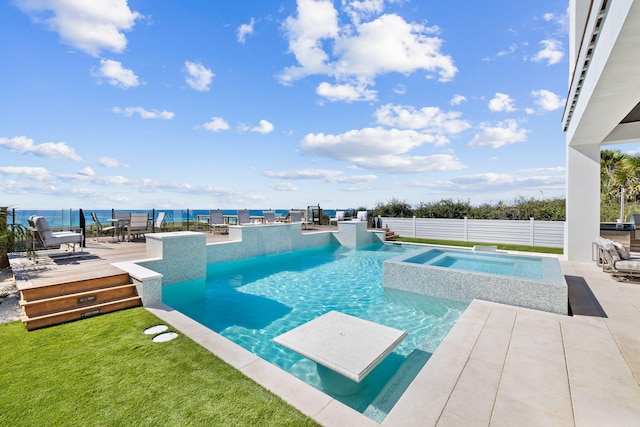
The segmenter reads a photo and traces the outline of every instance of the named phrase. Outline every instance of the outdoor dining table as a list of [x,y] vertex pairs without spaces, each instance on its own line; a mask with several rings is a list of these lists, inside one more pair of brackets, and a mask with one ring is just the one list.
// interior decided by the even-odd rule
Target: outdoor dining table
[[111,223],[112,223],[115,228],[115,234],[116,240],[120,240],[120,237],[122,237],[122,240],[125,240],[123,232],[129,222],[127,219],[119,218],[110,218],[106,220]]

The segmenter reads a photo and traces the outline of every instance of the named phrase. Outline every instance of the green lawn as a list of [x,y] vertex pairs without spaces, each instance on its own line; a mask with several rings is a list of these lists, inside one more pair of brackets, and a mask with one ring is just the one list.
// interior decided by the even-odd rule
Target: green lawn
[[13,426],[77,425],[88,426],[218,426],[310,426],[316,423],[194,342],[182,335],[170,342],[153,343],[150,336],[142,334],[145,328],[162,323],[142,307],[99,316],[84,320],[29,332],[20,322],[0,324],[0,425]]
[[505,250],[545,253],[554,254],[563,254],[563,248],[555,248],[535,246],[516,245],[508,244],[499,244],[476,242],[450,241],[444,240],[399,237],[395,239],[395,241],[411,243],[418,243],[440,245],[467,247],[472,247],[476,245],[497,245],[498,249]]

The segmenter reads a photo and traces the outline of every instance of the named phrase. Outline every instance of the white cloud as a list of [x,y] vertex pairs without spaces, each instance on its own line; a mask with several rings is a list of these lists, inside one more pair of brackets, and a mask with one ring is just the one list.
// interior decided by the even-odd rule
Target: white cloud
[[294,184],[291,182],[285,182],[283,183],[276,183],[268,184],[269,187],[276,191],[297,191],[298,187]]
[[266,170],[262,173],[269,178],[301,180],[321,180],[330,183],[344,183],[365,182],[369,182],[378,178],[374,175],[359,175],[351,176],[345,175],[343,171],[322,169],[299,169],[301,170],[281,171]]
[[466,121],[459,119],[462,114],[458,112],[444,112],[438,107],[424,107],[418,110],[410,106],[405,106],[389,104],[380,107],[376,110],[375,115],[378,123],[389,126],[407,129],[418,129],[439,134],[455,134],[463,131],[469,128],[470,124]]
[[98,56],[101,50],[109,50],[113,52],[121,52],[126,48],[127,42],[124,32],[132,29],[137,19],[141,19],[142,15],[130,9],[126,0],[107,0],[75,1],[55,0],[51,1],[39,0],[17,0],[16,5],[34,21],[45,24],[50,30],[58,33],[63,42],[81,50],[93,56]]
[[119,161],[116,159],[109,157],[103,156],[98,159],[98,164],[101,166],[109,168],[122,167],[127,167],[129,166],[123,164]]
[[357,166],[366,169],[398,173],[426,172],[426,171],[459,169],[466,167],[451,155],[414,156],[408,157],[402,155],[413,149],[426,144],[436,144],[441,140],[437,137],[412,130],[384,129],[379,127],[354,130],[339,135],[309,134],[304,137],[301,146],[306,153],[326,157],[337,160],[352,162]]
[[0,137],[0,146],[3,146],[15,152],[24,153],[31,153],[41,157],[52,158],[52,159],[63,158],[78,162],[82,160],[82,158],[74,152],[76,151],[63,142],[56,143],[50,142],[35,145],[33,140],[24,136],[15,136],[17,137],[10,138]]
[[345,1],[343,0],[344,11],[349,15],[351,19],[355,24],[359,24],[362,20],[373,16],[382,12],[384,8],[384,0],[351,0]]
[[0,174],[5,175],[13,175],[38,181],[43,181],[50,180],[51,176],[45,168],[39,167],[13,166],[0,166]]
[[160,111],[155,109],[150,111],[145,109],[141,107],[125,107],[124,109],[119,107],[113,107],[112,111],[115,113],[121,114],[127,117],[130,117],[137,113],[142,119],[156,119],[169,120],[174,117],[174,113],[166,110]]
[[489,101],[488,105],[489,109],[493,112],[511,112],[515,111],[513,104],[513,99],[509,95],[501,93],[496,93],[494,98]]
[[542,188],[559,189],[563,187],[566,181],[565,174],[547,175],[531,175],[518,171],[513,173],[492,173],[478,174],[459,177],[452,180],[453,185],[464,190],[476,189],[481,189],[484,191],[490,190],[494,191],[499,190],[516,190],[523,191],[527,189],[532,189],[538,191]]
[[326,82],[321,82],[316,89],[316,93],[321,96],[328,99],[330,101],[344,101],[348,102],[361,101],[374,101],[377,95],[377,91],[366,89],[366,85],[360,85],[356,86],[351,84],[343,84],[333,85]]
[[326,63],[329,57],[323,49],[322,43],[323,39],[334,39],[339,35],[338,17],[332,1],[326,0],[317,1],[309,0],[297,0],[297,18],[289,17],[285,20],[284,27],[289,43],[289,52],[293,53],[300,66],[289,67],[280,76],[281,82],[287,83],[310,74],[330,73],[330,68]]
[[480,146],[486,146],[494,148],[498,148],[504,145],[525,141],[527,137],[528,130],[520,128],[515,120],[509,119],[492,126],[490,123],[481,123],[480,126],[481,132],[475,135],[472,141],[470,141],[469,146],[473,147]]
[[244,44],[246,40],[246,36],[253,34],[254,28],[255,19],[252,17],[250,23],[248,24],[242,24],[238,29],[238,36],[237,38],[238,42]]
[[554,111],[559,109],[564,106],[564,100],[554,93],[550,91],[542,89],[543,90],[535,90],[531,92],[531,96],[534,98],[534,102],[544,111]]
[[466,97],[462,95],[457,94],[455,95],[454,95],[450,102],[450,105],[455,106],[459,105],[463,102],[464,102],[468,101]]
[[532,60],[536,62],[546,61],[548,66],[555,64],[561,61],[564,55],[564,51],[562,49],[562,45],[561,41],[553,39],[549,39],[538,42],[544,47],[537,54],[532,57]]
[[396,174],[433,172],[438,171],[449,171],[463,169],[467,167],[451,154],[435,154],[424,156],[400,156],[390,155],[366,158],[361,159],[356,163],[361,168]]
[[100,59],[100,68],[97,70],[92,70],[92,75],[97,78],[100,79],[104,78],[113,86],[126,89],[132,87],[136,87],[139,85],[138,76],[136,76],[132,70],[124,68],[120,62],[113,60]]
[[189,86],[193,89],[199,91],[209,91],[210,87],[209,87],[215,75],[212,71],[201,64],[188,61],[186,61],[185,64],[187,74],[186,81]]
[[216,116],[212,117],[210,121],[202,125],[203,128],[209,131],[216,132],[224,130],[229,130],[230,128],[229,124],[221,117],[214,117]]
[[442,40],[432,34],[437,32],[437,28],[414,23],[408,23],[398,15],[388,14],[358,26],[356,34],[352,37],[344,36],[337,39],[335,50],[339,56],[335,68],[339,76],[355,76],[360,80],[373,79],[376,75],[394,72],[407,74],[420,70],[438,74],[440,81],[450,81],[458,71],[450,56],[441,53]]
[[[287,17],[284,26],[289,43],[289,51],[295,55],[298,64],[284,69],[280,76],[281,83],[288,84],[309,75],[322,74],[335,77],[338,83],[354,81],[360,84],[372,84],[377,75],[395,72],[407,74],[420,70],[428,71],[429,76],[436,73],[441,81],[449,81],[458,73],[451,57],[441,52],[442,40],[435,35],[440,29],[415,23],[409,23],[396,14],[385,14],[365,23],[360,20],[382,12],[383,1],[353,1],[344,3],[352,22],[341,27],[338,18],[338,14],[331,1],[297,0],[297,17]],[[332,45],[332,51],[324,49]]]
[[77,172],[79,175],[90,176],[90,177],[95,176],[95,172],[92,168],[88,167],[84,167],[86,168],[81,169]]
[[263,119],[264,120],[260,120],[259,125],[250,129],[252,130],[250,131],[263,134],[267,134],[273,131],[274,129],[274,125],[268,121]]

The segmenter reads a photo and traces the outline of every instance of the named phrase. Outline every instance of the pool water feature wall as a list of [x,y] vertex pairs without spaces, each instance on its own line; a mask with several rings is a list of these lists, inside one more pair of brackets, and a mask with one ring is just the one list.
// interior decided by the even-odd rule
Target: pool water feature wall
[[[448,250],[429,248],[419,253],[411,252],[383,262],[383,286],[461,302],[469,303],[474,299],[479,299],[566,315],[568,314],[568,288],[557,259],[552,257],[535,257],[496,253],[476,253],[469,250]],[[453,267],[437,266],[449,264],[445,258],[451,259],[456,257],[469,259],[476,258],[481,262],[506,265],[511,263],[517,268],[519,262],[539,263],[539,273],[537,278],[531,278],[500,274],[495,274],[484,271],[463,270]]]

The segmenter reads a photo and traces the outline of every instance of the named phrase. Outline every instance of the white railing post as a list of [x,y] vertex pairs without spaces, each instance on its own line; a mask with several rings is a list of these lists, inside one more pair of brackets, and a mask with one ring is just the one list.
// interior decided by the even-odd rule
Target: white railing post
[[416,216],[413,216],[413,238],[416,238]]
[[530,246],[535,246],[535,239],[534,232],[535,226],[534,228],[535,222],[534,217],[530,217]]
[[465,215],[464,220],[464,241],[467,242],[469,241],[468,234],[468,219]]

